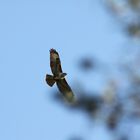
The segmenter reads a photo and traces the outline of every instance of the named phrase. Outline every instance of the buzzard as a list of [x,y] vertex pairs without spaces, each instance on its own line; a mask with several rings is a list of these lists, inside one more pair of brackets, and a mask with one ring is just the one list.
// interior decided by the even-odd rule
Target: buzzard
[[67,101],[69,102],[73,102],[74,100],[74,96],[73,92],[71,88],[68,84],[65,78],[65,76],[68,74],[64,73],[63,72],[61,67],[61,63],[58,52],[54,49],[51,49],[50,52],[50,64],[51,70],[53,74],[53,75],[46,74],[46,83],[51,87],[56,83],[57,86],[59,90]]

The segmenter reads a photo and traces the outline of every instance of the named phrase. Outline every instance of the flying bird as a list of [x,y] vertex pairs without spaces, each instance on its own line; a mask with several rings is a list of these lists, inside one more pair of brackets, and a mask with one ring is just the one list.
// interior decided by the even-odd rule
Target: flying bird
[[54,49],[51,49],[50,52],[50,64],[51,70],[53,75],[46,74],[46,83],[51,87],[56,83],[57,86],[59,90],[67,101],[69,102],[73,102],[74,100],[74,96],[73,92],[71,88],[68,84],[65,78],[65,76],[68,74],[64,73],[63,72],[61,67],[61,63],[58,52]]

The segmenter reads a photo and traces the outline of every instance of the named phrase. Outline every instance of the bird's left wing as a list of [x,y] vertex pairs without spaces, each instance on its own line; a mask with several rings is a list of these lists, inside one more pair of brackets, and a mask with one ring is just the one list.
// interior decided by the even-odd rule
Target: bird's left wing
[[61,63],[60,58],[58,53],[55,49],[51,49],[50,52],[50,65],[52,72],[54,75],[59,75],[57,74],[62,73]]
[[71,88],[68,84],[65,78],[63,79],[61,79],[56,82],[58,88],[63,95],[65,99],[69,102],[73,102],[75,100],[73,92]]

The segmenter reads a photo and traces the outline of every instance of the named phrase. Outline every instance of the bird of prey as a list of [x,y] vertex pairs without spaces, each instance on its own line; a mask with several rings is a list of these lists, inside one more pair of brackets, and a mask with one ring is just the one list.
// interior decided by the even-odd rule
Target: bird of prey
[[74,100],[74,96],[73,92],[71,88],[68,84],[65,78],[65,76],[68,74],[64,73],[63,72],[61,67],[61,63],[58,52],[54,49],[51,49],[50,52],[50,64],[51,70],[53,74],[53,75],[46,74],[46,83],[51,87],[56,83],[57,86],[59,90],[67,101],[69,102],[73,102]]

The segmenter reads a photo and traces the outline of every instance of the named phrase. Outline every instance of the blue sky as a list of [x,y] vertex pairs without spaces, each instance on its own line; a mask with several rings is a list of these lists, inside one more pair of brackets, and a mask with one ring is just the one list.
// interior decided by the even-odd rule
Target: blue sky
[[[0,115],[0,139],[4,140],[66,140],[71,135],[76,135],[81,134],[85,137],[89,136],[89,140],[96,136],[91,136],[91,133],[98,131],[98,128],[89,134],[89,132],[86,118],[82,115],[77,113],[72,113],[62,107],[50,99],[50,94],[52,94],[53,89],[49,88],[44,81],[45,74],[50,73],[49,60],[49,49],[54,48],[60,53],[64,71],[68,73],[67,79],[71,85],[73,80],[82,82],[88,88],[92,86],[96,88],[98,87],[98,83],[94,82],[95,87],[91,84],[85,82],[91,80],[91,76],[87,76],[87,77],[76,68],[76,61],[82,56],[92,55],[104,62],[113,66],[117,57],[116,53],[120,51],[120,47],[124,39],[121,34],[120,30],[106,10],[100,2],[93,2],[90,0],[50,0],[52,1],[44,0],[36,1],[30,0],[26,0],[14,1],[6,0],[0,2],[0,79]],[[103,136],[109,139],[103,128],[99,128],[99,132],[104,134]],[[96,138],[100,137],[97,132]]]

